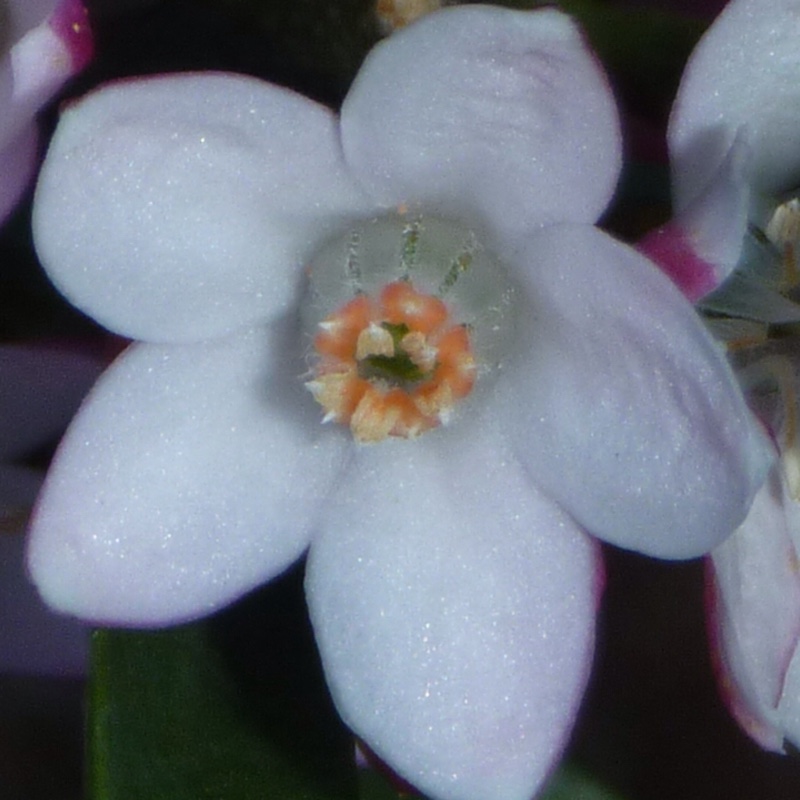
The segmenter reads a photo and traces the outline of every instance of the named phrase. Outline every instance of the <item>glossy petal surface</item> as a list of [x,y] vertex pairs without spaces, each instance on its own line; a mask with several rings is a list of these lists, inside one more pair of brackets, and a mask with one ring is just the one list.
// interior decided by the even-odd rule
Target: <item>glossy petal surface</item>
[[112,330],[147,341],[191,341],[224,333],[282,313],[295,301],[302,265],[316,244],[352,214],[370,208],[345,175],[339,154],[338,127],[334,113],[290,92],[248,77],[218,74],[188,74],[117,83],[93,93],[67,110],[52,142],[37,189],[33,218],[37,250],[53,281],[70,300]]
[[498,230],[516,230],[556,221],[595,221],[608,202],[617,180],[620,162],[620,143],[617,115],[604,74],[584,46],[580,33],[568,17],[548,9],[525,14],[499,8],[466,6],[432,14],[390,37],[371,52],[342,107],[342,137],[347,162],[370,192],[385,205],[416,204],[446,216],[480,218]]
[[612,543],[663,558],[688,558],[707,552],[741,523],[772,461],[773,451],[749,412],[723,354],[677,289],[647,259],[589,226],[553,226],[527,239],[511,257],[517,261],[532,310],[518,340],[525,343],[506,371],[507,391],[497,391],[504,404],[503,414],[522,460],[532,477],[591,532]]
[[124,353],[100,381],[63,441],[35,512],[30,541],[29,565],[43,597],[54,607],[94,621],[136,625],[167,624],[208,613],[275,575],[298,557],[307,544],[312,521],[340,462],[343,439],[335,430],[321,428],[316,410],[295,375],[297,354],[282,354],[284,332],[258,329],[222,341],[195,346],[136,345]]
[[595,547],[570,519],[534,488],[499,436],[475,420],[468,438],[443,429],[415,442],[361,449],[325,511],[322,533],[311,545],[306,585],[312,619],[330,687],[342,717],[392,768],[422,791],[441,800],[529,800],[561,750],[575,715],[590,664],[599,567]]
[[675,164],[675,192],[677,209],[682,209],[707,186],[725,158],[735,139],[743,128],[753,152],[752,179],[757,189],[774,194],[795,189],[800,182],[800,51],[796,45],[800,34],[800,2],[796,0],[736,0],[729,4],[708,31],[694,52],[684,73],[670,124],[669,138],[671,154]]
[[747,519],[738,531],[712,553],[717,602],[713,613],[724,673],[731,681],[723,684],[733,713],[745,730],[766,749],[783,751],[783,729],[779,707],[790,662],[800,640],[800,574],[797,567],[797,556],[788,527],[800,521],[796,509],[792,520],[787,514],[795,506],[776,470],[756,497]]

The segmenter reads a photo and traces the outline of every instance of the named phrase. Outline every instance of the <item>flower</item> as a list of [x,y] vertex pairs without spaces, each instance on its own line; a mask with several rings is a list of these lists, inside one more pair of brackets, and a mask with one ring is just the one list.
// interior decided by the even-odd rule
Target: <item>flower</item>
[[715,316],[710,320],[728,345],[748,389],[748,399],[775,442],[779,457],[740,529],[711,552],[708,564],[709,625],[712,649],[724,697],[741,727],[764,748],[782,752],[785,738],[800,746],[800,573],[798,569],[800,477],[797,392],[798,344],[796,329],[785,324],[800,321],[800,308],[796,301],[800,207],[800,145],[797,122],[800,117],[800,61],[795,46],[800,27],[800,3],[733,0],[712,25],[688,61],[673,109],[669,131],[676,219],[646,239],[641,248],[657,260],[690,297]]
[[102,370],[100,359],[71,345],[7,344],[0,347],[0,536],[0,673],[76,676],[84,674],[88,652],[87,628],[74,620],[57,615],[44,605],[24,573],[24,524],[44,477],[43,471],[24,463],[40,450],[54,442],[67,425],[83,397]]
[[[791,203],[800,185],[800,85],[797,80],[800,69],[796,43],[800,28],[800,3],[792,0],[765,3],[760,0],[732,0],[710,27],[688,60],[673,107],[668,131],[675,220],[648,236],[640,248],[658,262],[693,301],[704,298],[737,270],[733,278],[741,287],[735,294],[728,288],[725,313],[744,310],[748,316],[779,321],[800,318],[797,306],[791,307],[774,292],[768,293],[766,283],[774,283],[776,276],[754,278],[750,273],[760,259],[749,251],[767,246],[783,250],[787,243],[777,231],[785,229],[785,217],[796,214]],[[786,267],[796,268],[794,255],[789,255]]]
[[38,134],[34,118],[37,111],[52,98],[66,80],[82,69],[92,57],[92,38],[84,7],[78,0],[8,0],[0,5],[1,58],[0,65],[0,177],[0,223],[9,215],[32,177],[37,157]]
[[44,597],[56,608],[94,621],[126,625],[166,625],[211,612],[281,572],[309,548],[305,588],[330,691],[345,721],[381,759],[421,790],[436,798],[529,798],[547,774],[569,732],[589,670],[600,573],[598,550],[587,534],[672,559],[706,552],[740,524],[772,460],[772,449],[747,409],[729,366],[685,299],[649,261],[592,227],[612,195],[621,162],[618,123],[607,81],[569,18],[554,10],[527,12],[471,5],[434,12],[390,37],[369,55],[338,115],[284,89],[242,76],[194,74],[125,81],[101,89],[66,110],[42,170],[34,204],[36,248],[52,279],[72,302],[117,332],[139,339],[100,380],[62,443],[35,511],[29,543],[29,568]]
[[798,437],[798,356],[795,340],[792,344],[793,353],[771,354],[754,361],[746,371],[754,401],[760,401],[761,412],[780,445],[781,456],[755,500],[744,524],[725,542],[713,550],[708,563],[709,627],[714,658],[724,698],[741,727],[765,749],[783,753],[785,738],[800,747],[800,441]]

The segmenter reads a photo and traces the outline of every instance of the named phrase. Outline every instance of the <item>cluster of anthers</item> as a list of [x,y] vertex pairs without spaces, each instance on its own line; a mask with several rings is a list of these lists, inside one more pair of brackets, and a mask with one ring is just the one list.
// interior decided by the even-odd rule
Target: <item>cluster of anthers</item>
[[325,420],[349,424],[355,439],[361,442],[378,442],[390,436],[411,438],[446,421],[455,404],[470,393],[474,383],[476,367],[466,326],[453,322],[447,306],[438,297],[418,292],[410,281],[398,280],[386,284],[375,299],[364,294],[356,296],[337,311],[320,322],[314,345],[318,358],[314,379],[306,384],[325,411]]

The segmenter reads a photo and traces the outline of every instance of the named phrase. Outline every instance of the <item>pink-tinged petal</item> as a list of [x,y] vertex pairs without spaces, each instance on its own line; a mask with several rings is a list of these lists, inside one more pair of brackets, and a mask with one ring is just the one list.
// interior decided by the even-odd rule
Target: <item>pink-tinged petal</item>
[[[24,561],[24,536],[0,534],[0,674],[46,675],[60,677],[79,677],[85,675],[88,658],[89,631],[86,626],[57,614],[47,608],[25,574]],[[5,474],[0,469],[0,481],[4,480]]]
[[636,247],[659,265],[691,301],[695,302],[721,284],[733,271],[740,259],[743,244],[747,230],[750,195],[747,172],[753,153],[743,137],[739,137],[705,189],[663,227],[648,234]]
[[496,230],[518,230],[556,221],[594,221],[606,206],[616,185],[620,163],[620,135],[615,106],[605,76],[570,19],[557,11],[543,10],[527,13],[494,7],[465,6],[434,12],[391,36],[370,53],[342,107],[342,140],[348,163],[371,193],[386,205],[417,204],[445,216],[481,218]]
[[25,128],[13,139],[0,149],[0,223],[8,217],[22,197],[23,193],[32,179],[37,161],[38,139],[38,130],[34,123]]
[[12,4],[10,25],[13,45],[0,63],[0,107],[4,109],[0,121],[0,145],[4,145],[17,136],[22,127],[28,124],[34,115],[61,87],[65,81],[85,66],[92,54],[92,36],[85,10],[78,0],[65,0],[61,4],[47,3],[33,3],[30,10],[19,9],[19,4]]
[[717,266],[699,257],[689,237],[689,232],[676,220],[672,220],[663,226],[650,232],[636,245],[636,249],[656,264],[673,282],[689,301],[695,302],[717,287],[721,281]]
[[727,537],[742,521],[774,458],[773,448],[749,410],[720,346],[712,339],[690,305],[668,279],[640,254],[589,226],[552,226],[526,239],[513,255],[532,310],[519,331],[519,351],[506,367],[507,391],[497,392],[505,405],[502,413],[529,474],[591,532],[614,544],[660,557],[683,558],[701,555]]
[[736,718],[747,733],[765,749],[783,752],[783,733],[778,709],[789,665],[800,639],[800,574],[797,555],[788,528],[787,503],[793,503],[776,469],[757,495],[747,519],[734,534],[711,554],[713,589],[711,615],[712,645],[716,646],[723,694]]
[[49,24],[66,47],[70,55],[73,72],[78,72],[88,65],[94,54],[94,43],[87,10],[80,0],[63,0],[50,19]]
[[91,352],[81,350],[66,343],[62,345],[12,344],[0,346],[0,458],[9,459],[23,455],[54,440],[64,430],[103,368],[102,360]]
[[375,753],[414,786],[438,800],[529,800],[560,754],[576,714],[590,666],[600,570],[597,548],[573,521],[533,486],[498,434],[483,424],[464,422],[456,428],[439,430],[416,441],[361,448],[324,511],[321,534],[311,543],[306,584],[310,610],[329,685],[343,719]]
[[53,139],[37,188],[33,218],[37,250],[53,281],[70,301],[113,330],[135,338],[153,341],[193,341],[235,330],[285,312],[295,300],[302,268],[317,244],[353,214],[371,208],[348,179],[340,158],[337,120],[331,111],[291,92],[249,77],[220,74],[186,74],[118,82],[92,94],[67,109]]
[[732,0],[709,29],[692,55],[683,76],[670,122],[669,143],[674,165],[676,207],[680,211],[704,191],[720,168],[736,138],[744,130],[753,149],[752,180],[757,190],[775,194],[796,188],[800,171],[800,59],[797,42],[800,37],[800,2],[796,0]]
[[170,346],[134,345],[106,372],[76,418],[57,453],[32,521],[29,555],[31,573],[45,599],[55,608],[96,622],[137,625],[167,624],[209,613],[278,573],[298,557],[308,543],[311,523],[340,462],[347,438],[337,430],[319,425],[318,411],[296,375],[297,349],[288,346],[283,332],[258,328],[212,344]]

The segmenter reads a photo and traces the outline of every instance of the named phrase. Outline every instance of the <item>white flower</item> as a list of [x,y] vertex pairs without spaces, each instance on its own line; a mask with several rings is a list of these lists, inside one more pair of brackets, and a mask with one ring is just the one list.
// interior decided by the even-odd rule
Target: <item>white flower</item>
[[[650,262],[592,227],[612,195],[621,162],[618,121],[607,82],[570,19],[553,10],[524,13],[476,5],[433,12],[372,51],[338,115],[279,87],[237,75],[184,75],[123,82],[98,91],[66,111],[43,169],[33,211],[37,248],[52,278],[71,301],[114,330],[139,339],[101,379],[61,446],[35,515],[30,538],[29,567],[43,594],[56,608],[107,624],[164,625],[209,613],[276,575],[310,547],[306,586],[312,619],[333,696],[347,724],[404,778],[436,798],[529,798],[560,752],[577,709],[590,663],[600,570],[596,547],[583,529],[624,546],[671,558],[698,556],[740,524],[772,460],[772,450],[753,421],[721,353],[689,305]],[[322,417],[348,422],[357,439],[390,439],[361,445],[342,424],[320,425]],[[407,289],[421,295],[398,305],[384,295]],[[441,325],[421,321],[438,302]]]
[[753,386],[751,390],[780,446],[781,456],[758,495],[744,523],[728,540],[711,552],[708,571],[712,648],[724,698],[743,729],[764,748],[783,753],[785,738],[800,747],[800,447],[797,352],[790,356],[773,354],[754,362],[745,372]]
[[0,0],[0,223],[9,214],[32,177],[36,161],[38,136],[34,115],[58,90],[66,80],[84,67],[92,55],[92,39],[84,7],[76,0]]
[[800,467],[797,389],[798,341],[786,328],[771,342],[769,325],[800,321],[797,299],[800,234],[800,36],[800,1],[732,0],[708,30],[688,62],[672,112],[669,134],[676,219],[644,241],[643,250],[658,260],[690,298],[731,319],[712,320],[721,334],[733,344],[732,352],[750,386],[749,399],[773,437],[781,455],[742,526],[727,541],[713,550],[709,565],[712,647],[726,700],[739,723],[762,747],[782,752],[785,737],[800,747]]
[[[800,57],[796,45],[800,31],[800,2],[793,0],[732,0],[704,35],[687,63],[671,114],[668,136],[672,173],[674,221],[645,240],[642,249],[658,261],[693,301],[705,296],[731,275],[735,268],[745,266],[741,295],[747,295],[748,314],[782,321],[788,314],[798,318],[798,307],[791,309],[774,296],[766,297],[763,276],[757,281],[747,280],[755,259],[747,249],[767,244],[783,251],[784,241],[772,241],[777,219],[786,215],[786,204],[799,193],[800,175]],[[768,277],[772,285],[786,275]]]

